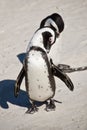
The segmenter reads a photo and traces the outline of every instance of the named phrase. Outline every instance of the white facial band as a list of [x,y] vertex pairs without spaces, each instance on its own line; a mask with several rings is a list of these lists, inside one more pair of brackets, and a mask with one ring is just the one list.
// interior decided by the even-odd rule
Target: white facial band
[[46,21],[46,22],[44,26],[50,26],[51,23],[53,27],[56,28],[56,29],[59,34],[59,30],[58,27],[54,21],[50,18]]

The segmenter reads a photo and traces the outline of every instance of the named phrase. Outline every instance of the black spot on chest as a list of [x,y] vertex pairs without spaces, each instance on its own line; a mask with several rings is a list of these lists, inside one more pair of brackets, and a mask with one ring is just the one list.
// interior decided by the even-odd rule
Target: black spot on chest
[[38,85],[38,89],[42,89],[43,87],[44,86]]

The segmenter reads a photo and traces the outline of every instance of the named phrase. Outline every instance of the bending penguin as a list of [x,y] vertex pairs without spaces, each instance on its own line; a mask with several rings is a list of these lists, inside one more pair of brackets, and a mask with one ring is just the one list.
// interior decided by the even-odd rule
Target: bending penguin
[[[26,90],[29,96],[29,99],[31,103],[31,107],[28,109],[27,113],[33,113],[37,111],[38,111],[38,109],[36,105],[35,106],[35,101],[44,102],[46,101],[47,102],[46,109],[47,111],[52,110],[54,110],[56,106],[55,107],[54,100],[51,99],[54,97],[56,88],[54,76],[56,76],[60,78],[67,86],[70,90],[73,90],[74,88],[73,84],[69,77],[61,71],[53,64],[52,59],[51,60],[48,56],[48,54],[50,50],[52,45],[55,43],[56,39],[56,34],[54,30],[52,28],[48,27],[44,27],[44,28],[37,30],[30,41],[31,46],[30,47],[26,55],[26,57],[24,62],[25,78],[26,86]],[[50,100],[49,104],[47,101],[49,101]]]
[[[53,13],[53,14],[48,16],[44,19],[41,21],[40,25],[40,29],[44,27],[49,27],[54,30],[54,31],[57,39],[60,34],[64,29],[64,22],[62,18],[59,14],[55,13]],[[17,97],[19,93],[21,84],[23,79],[25,75],[25,71],[24,66],[23,66],[16,80],[14,92],[15,96]],[[28,52],[31,45],[30,42],[27,49]],[[56,40],[55,41],[56,43]]]

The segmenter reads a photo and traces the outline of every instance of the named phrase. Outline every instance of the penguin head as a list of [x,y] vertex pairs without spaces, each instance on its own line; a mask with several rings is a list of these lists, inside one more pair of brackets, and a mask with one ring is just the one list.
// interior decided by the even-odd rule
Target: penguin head
[[46,26],[48,26],[52,28],[55,32],[56,33],[56,37],[58,37],[60,33],[64,30],[64,22],[62,18],[59,14],[55,13],[51,14],[53,15],[50,15],[41,21],[40,26],[40,28],[42,28]]
[[41,48],[48,53],[49,53],[50,50],[52,45],[54,44],[56,40],[56,36],[54,30],[49,27],[44,27],[42,28],[37,30],[34,34],[30,42],[30,46],[28,47],[35,46],[40,47]]

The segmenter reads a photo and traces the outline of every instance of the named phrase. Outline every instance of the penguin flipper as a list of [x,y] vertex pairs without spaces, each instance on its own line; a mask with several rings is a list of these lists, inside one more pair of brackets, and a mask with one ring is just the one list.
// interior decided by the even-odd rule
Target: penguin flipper
[[68,65],[64,64],[59,64],[55,67],[57,67],[62,71],[65,73],[71,73],[77,71],[82,71],[84,69],[81,67],[74,68]]
[[87,70],[87,66],[75,67],[75,68],[65,64],[58,64],[58,66],[57,67],[62,71],[65,73],[70,73],[78,71],[83,71]]
[[53,75],[61,79],[67,86],[72,92],[74,88],[74,86],[71,80],[68,75],[63,72],[63,71],[58,68],[58,66],[55,66],[52,61],[52,58],[50,61],[52,66],[50,67],[52,67],[52,71]]
[[15,97],[17,97],[19,93],[21,84],[23,79],[25,75],[25,70],[23,66],[16,80],[16,81],[14,89],[14,93]]

